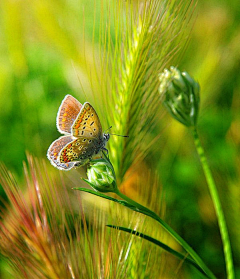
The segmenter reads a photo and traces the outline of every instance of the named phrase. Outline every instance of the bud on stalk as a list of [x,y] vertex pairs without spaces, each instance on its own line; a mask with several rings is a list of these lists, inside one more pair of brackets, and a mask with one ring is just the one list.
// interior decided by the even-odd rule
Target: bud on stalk
[[180,72],[176,67],[170,67],[170,70],[165,69],[164,72],[159,75],[160,85],[159,89],[159,93],[164,96],[164,104],[171,115],[177,120],[186,126],[196,126],[197,122],[199,108],[200,98],[199,93],[200,89],[199,84],[195,81],[190,76],[187,72]]
[[99,160],[95,160],[91,161],[89,166],[87,170],[88,181],[91,186],[95,189],[100,192],[115,192],[116,187],[117,189],[116,179],[113,167],[107,160],[103,159],[97,159]]

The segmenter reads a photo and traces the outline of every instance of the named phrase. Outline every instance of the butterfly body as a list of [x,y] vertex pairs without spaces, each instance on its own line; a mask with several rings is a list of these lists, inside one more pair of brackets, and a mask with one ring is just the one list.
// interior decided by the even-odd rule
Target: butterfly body
[[48,149],[47,156],[52,164],[59,169],[64,170],[69,170],[75,166],[82,166],[89,162],[94,155],[98,154],[101,150],[105,148],[106,143],[109,139],[109,134],[102,133],[102,127],[98,115],[92,106],[87,102],[83,104],[83,105],[79,102],[71,95],[67,95],[60,106],[57,116],[57,127],[60,133],[65,134],[63,136],[53,142]]

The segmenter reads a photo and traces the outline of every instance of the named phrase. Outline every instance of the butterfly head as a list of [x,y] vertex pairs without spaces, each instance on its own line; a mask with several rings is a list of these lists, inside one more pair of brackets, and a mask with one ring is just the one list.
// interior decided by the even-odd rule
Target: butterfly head
[[110,138],[110,134],[106,133],[103,133],[104,142],[106,143],[109,139]]

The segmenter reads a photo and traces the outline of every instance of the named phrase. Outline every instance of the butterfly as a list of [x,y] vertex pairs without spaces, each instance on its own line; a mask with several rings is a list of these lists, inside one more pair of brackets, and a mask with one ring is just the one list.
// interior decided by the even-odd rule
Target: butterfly
[[92,158],[95,155],[105,148],[106,143],[109,139],[111,135],[102,132],[102,127],[98,116],[95,110],[90,103],[86,102],[82,105],[77,99],[70,95],[66,95],[61,104],[58,111],[56,124],[59,132],[64,135],[60,137],[51,144],[47,152],[47,156],[53,166],[61,170],[71,170],[73,167],[82,166],[88,163]]

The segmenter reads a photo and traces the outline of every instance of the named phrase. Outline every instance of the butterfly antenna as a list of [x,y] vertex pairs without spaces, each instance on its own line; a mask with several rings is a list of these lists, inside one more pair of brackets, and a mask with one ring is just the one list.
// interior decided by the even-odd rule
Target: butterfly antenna
[[111,126],[106,130],[105,131],[105,132],[111,129],[113,127]]
[[[122,137],[130,137],[128,135],[124,135],[112,134],[108,134],[110,135],[114,135]],[[105,132],[111,129],[112,127],[111,125]]]
[[124,137],[128,138],[130,136],[126,135],[122,135],[114,134],[110,134],[108,135],[113,135],[117,136]]

